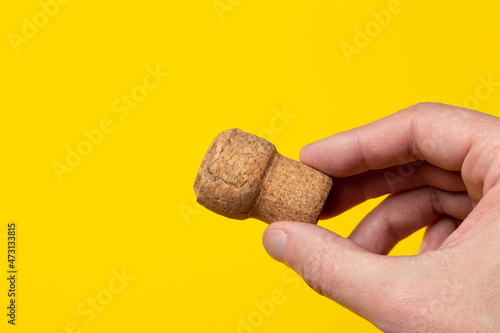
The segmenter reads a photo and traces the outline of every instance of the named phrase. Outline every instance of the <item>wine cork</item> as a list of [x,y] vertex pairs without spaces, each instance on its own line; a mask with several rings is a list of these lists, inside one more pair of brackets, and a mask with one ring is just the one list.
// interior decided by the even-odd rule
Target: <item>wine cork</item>
[[264,139],[249,133],[233,128],[223,132],[214,139],[204,157],[195,180],[194,189],[199,203],[218,214],[235,219],[255,218],[268,223],[279,221],[298,221],[310,223],[316,223],[332,186],[332,179],[326,175],[302,163],[280,155],[273,144]]

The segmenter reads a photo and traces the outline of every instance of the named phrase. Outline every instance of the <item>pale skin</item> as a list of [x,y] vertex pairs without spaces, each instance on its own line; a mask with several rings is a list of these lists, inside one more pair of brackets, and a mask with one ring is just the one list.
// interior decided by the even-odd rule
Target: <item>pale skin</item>
[[[333,177],[334,186],[323,212],[323,218],[334,217],[368,199],[390,194],[359,223],[348,238],[343,238],[331,231],[316,225],[296,222],[276,222],[268,226],[263,236],[264,247],[272,257],[293,269],[316,291],[363,317],[385,332],[498,332],[500,325],[500,119],[480,112],[434,103],[422,103],[361,127],[337,134],[306,146],[300,152],[301,161]],[[425,227],[426,231],[419,254],[408,256],[386,256],[400,240]]]

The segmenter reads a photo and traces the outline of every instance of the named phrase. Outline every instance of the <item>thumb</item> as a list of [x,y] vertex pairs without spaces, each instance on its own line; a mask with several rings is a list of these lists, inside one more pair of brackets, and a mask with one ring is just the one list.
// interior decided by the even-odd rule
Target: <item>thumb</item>
[[382,328],[395,313],[391,313],[390,304],[393,300],[395,287],[405,273],[403,269],[409,265],[402,265],[396,258],[377,255],[367,251],[353,241],[342,237],[324,228],[312,224],[296,222],[276,222],[268,226],[263,236],[263,245],[270,256],[287,265],[299,274],[310,287],[320,294],[326,296]]

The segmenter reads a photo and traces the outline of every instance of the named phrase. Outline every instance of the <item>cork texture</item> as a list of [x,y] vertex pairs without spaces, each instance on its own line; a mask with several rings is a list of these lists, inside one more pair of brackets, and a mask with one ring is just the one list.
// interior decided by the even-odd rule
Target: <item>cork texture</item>
[[236,219],[244,219],[248,218],[257,198],[268,168],[277,153],[274,145],[266,140],[234,128],[223,132],[214,139],[203,160],[196,178],[194,189],[199,203],[209,209],[221,215]]
[[257,201],[251,216],[268,223],[279,221],[297,221],[311,223],[317,223],[320,214],[332,186],[332,179],[324,174],[304,164],[278,154],[272,165]]
[[204,157],[195,180],[194,189],[199,203],[209,209],[221,215],[236,219],[256,218],[268,223],[279,221],[298,221],[310,223],[316,223],[332,186],[332,179],[326,175],[299,162],[280,155],[273,144],[264,139],[235,128],[223,132],[214,139]]

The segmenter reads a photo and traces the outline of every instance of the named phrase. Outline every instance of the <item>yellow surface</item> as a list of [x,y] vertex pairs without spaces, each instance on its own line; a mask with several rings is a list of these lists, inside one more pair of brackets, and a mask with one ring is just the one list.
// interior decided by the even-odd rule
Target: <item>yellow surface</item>
[[[1,332],[214,332],[221,333],[286,332],[378,332],[371,324],[310,290],[293,272],[269,258],[260,243],[265,224],[255,220],[235,221],[215,215],[194,203],[193,182],[199,164],[211,140],[220,132],[232,126],[270,138],[284,155],[297,159],[301,146],[331,134],[361,125],[423,100],[473,107],[500,116],[500,86],[484,81],[500,82],[499,3],[494,1],[283,1],[248,0],[160,1],[5,1],[0,12],[0,153],[0,184]],[[15,220],[17,227],[16,326],[7,324],[7,224]],[[371,201],[337,218],[319,224],[345,236],[377,202]],[[421,232],[399,245],[392,254],[414,254],[418,250]],[[70,151],[81,151],[80,159]]]

